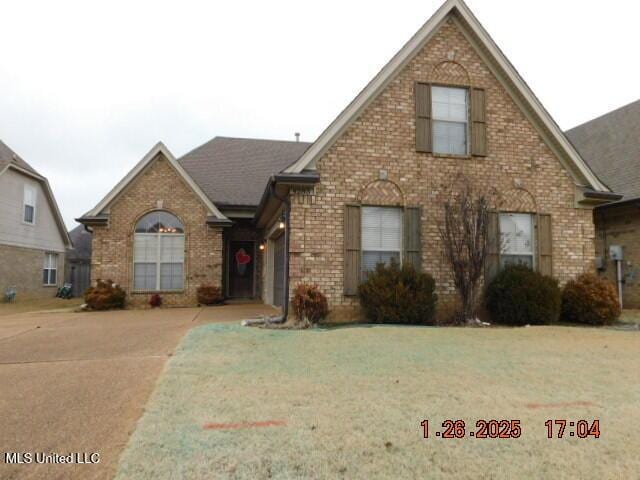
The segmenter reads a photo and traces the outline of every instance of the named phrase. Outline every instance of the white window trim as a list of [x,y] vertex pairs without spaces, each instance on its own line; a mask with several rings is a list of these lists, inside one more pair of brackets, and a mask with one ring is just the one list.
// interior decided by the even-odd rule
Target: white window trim
[[[184,233],[180,234],[176,233],[134,233],[134,251],[133,260],[132,291],[133,293],[168,292],[174,293],[177,292],[183,292],[185,289],[185,259],[183,255],[182,288],[176,289],[160,289],[161,284],[160,282],[161,270],[160,266],[165,262],[160,262],[161,250],[161,237],[170,237],[174,238],[179,237],[183,237],[183,247],[185,244],[186,239]],[[135,241],[138,236],[145,237],[157,237],[158,239],[156,249],[155,262],[135,262]],[[136,263],[146,264],[147,263],[154,263],[156,266],[156,284],[154,289],[138,289],[135,285],[135,267]]]
[[[48,287],[59,285],[58,284],[58,263],[59,255],[54,252],[45,252],[45,260],[43,266],[43,272],[48,270],[47,278],[47,282],[42,285]],[[56,271],[56,279],[55,283],[51,283],[51,271]],[[49,260],[54,257],[55,261],[53,267],[51,267],[51,263]]]
[[[471,135],[470,127],[471,121],[470,102],[471,104],[470,91],[468,87],[463,86],[436,84],[432,84],[430,87],[431,106],[432,116],[431,138],[433,153],[435,155],[465,157],[470,156],[471,148],[470,149]],[[434,110],[433,105],[433,87],[464,90],[466,97],[465,101],[466,107],[465,134],[465,153],[439,152],[435,150],[435,130],[434,126],[435,122],[457,124],[464,123],[443,119],[439,119],[433,114]]]
[[[21,214],[22,223],[26,225],[33,226],[36,224],[37,204],[37,189],[35,186],[25,183],[23,190],[23,206]],[[31,206],[33,209],[33,221],[31,222],[25,220],[25,210],[26,206]],[[33,194],[33,205],[31,205],[26,202],[26,195],[27,191],[31,191]]]
[[[532,270],[537,271],[537,259],[536,250],[537,246],[536,241],[536,233],[535,214],[527,212],[499,212],[498,217],[498,228],[501,247],[500,248],[500,257],[519,257],[530,256],[532,259],[531,266],[532,264]],[[503,243],[502,236],[502,232],[500,228],[500,217],[504,215],[524,215],[529,216],[531,224],[531,254],[513,253],[505,253],[502,244]],[[499,268],[503,268],[501,264]]]

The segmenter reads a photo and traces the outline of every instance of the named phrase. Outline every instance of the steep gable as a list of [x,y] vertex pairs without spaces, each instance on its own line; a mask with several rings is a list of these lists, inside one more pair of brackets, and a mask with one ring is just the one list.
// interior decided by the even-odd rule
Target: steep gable
[[[155,162],[159,159],[166,160],[168,165],[188,189],[197,197],[207,210],[207,214],[213,218],[212,221],[223,223],[228,223],[229,221],[218,209],[186,171],[164,144],[160,142],[153,147],[131,171],[89,212],[77,221],[84,223],[100,222],[106,220],[109,212],[110,205],[123,194],[128,187]],[[149,185],[149,192],[153,192],[153,186]]]
[[334,145],[337,140],[389,86],[397,77],[406,68],[434,37],[444,25],[453,23],[482,60],[486,66],[509,94],[512,100],[531,123],[548,146],[571,175],[577,185],[598,192],[609,192],[608,188],[592,172],[533,94],[514,68],[502,53],[462,0],[448,0],[392,59],[320,136],[298,161],[285,170],[288,173],[299,173],[306,169],[314,169],[317,161]]

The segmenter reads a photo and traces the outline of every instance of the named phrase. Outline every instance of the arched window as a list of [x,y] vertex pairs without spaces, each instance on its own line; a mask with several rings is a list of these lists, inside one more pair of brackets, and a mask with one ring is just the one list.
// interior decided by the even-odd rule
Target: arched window
[[177,217],[165,211],[154,211],[142,217],[136,225],[134,237],[134,290],[141,291],[159,291],[182,290],[184,286],[184,226]]

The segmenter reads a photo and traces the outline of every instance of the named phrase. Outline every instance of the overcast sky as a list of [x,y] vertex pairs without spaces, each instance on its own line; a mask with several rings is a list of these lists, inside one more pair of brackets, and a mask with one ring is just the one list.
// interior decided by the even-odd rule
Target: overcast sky
[[[330,122],[441,4],[441,0],[333,1],[246,0],[233,2],[193,1],[23,1],[2,2],[0,36],[0,138],[49,179],[68,227],[76,226],[73,219],[92,208],[159,139],[179,156],[217,135],[294,140],[294,132],[301,131],[303,141],[313,141]],[[637,62],[639,3],[623,0],[596,1],[572,0],[522,0],[516,1],[468,0],[469,6],[562,128],[567,129],[640,98],[640,68]]]

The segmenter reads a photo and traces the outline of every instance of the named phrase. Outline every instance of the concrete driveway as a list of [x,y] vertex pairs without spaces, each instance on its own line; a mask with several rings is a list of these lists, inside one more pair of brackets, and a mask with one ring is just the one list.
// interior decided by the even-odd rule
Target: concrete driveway
[[[58,478],[99,479],[112,478],[119,457],[167,360],[182,337],[191,327],[204,323],[241,320],[262,313],[274,313],[271,308],[260,305],[234,305],[201,309],[171,309],[93,313],[58,313],[10,315],[0,317],[0,479]],[[78,453],[89,462],[91,453],[100,454],[98,464],[5,464],[5,452],[27,452],[38,453],[66,455]]]

